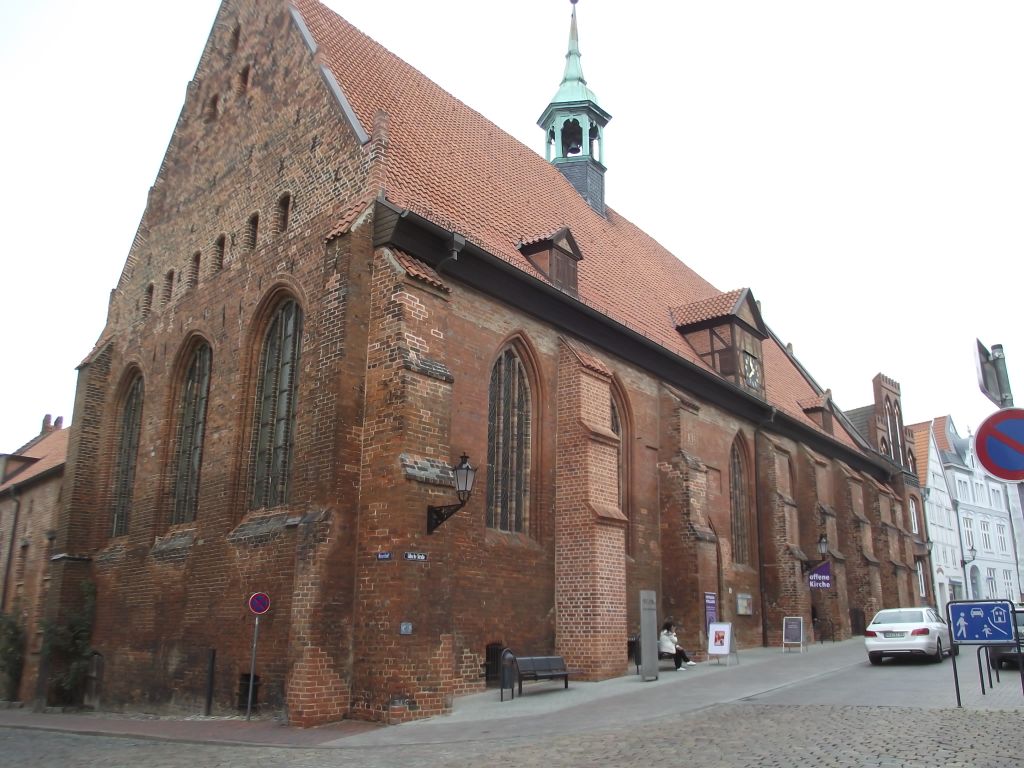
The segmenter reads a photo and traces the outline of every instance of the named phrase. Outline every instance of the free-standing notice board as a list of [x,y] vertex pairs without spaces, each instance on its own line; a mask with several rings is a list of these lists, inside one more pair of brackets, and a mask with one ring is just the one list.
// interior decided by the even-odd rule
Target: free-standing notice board
[[738,654],[735,647],[731,623],[723,622],[711,622],[708,627],[708,650],[709,658],[715,658],[720,664],[722,657],[725,657],[727,666],[734,655],[737,664],[739,663]]
[[790,616],[783,619],[783,652],[787,651],[789,646],[796,645],[801,653],[805,650],[803,627],[803,618]]

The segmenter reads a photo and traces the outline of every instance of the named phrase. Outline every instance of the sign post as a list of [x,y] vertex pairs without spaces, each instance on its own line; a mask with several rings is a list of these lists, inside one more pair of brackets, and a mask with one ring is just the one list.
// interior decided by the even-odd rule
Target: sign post
[[977,345],[976,364],[980,389],[991,401],[1001,408],[1010,407],[1014,405],[1007,371],[1004,350],[1001,344],[993,344],[991,352],[977,339]]
[[255,626],[252,645],[251,660],[249,678],[249,685],[247,703],[246,720],[250,721],[252,708],[255,677],[255,666],[260,616],[268,612],[270,605],[270,598],[266,593],[258,592],[251,595],[248,600],[248,607],[255,616]]
[[[979,675],[982,693],[985,694],[985,683],[982,671],[981,652],[983,646],[1004,645],[1019,646],[1015,608],[1014,604],[1008,600],[975,600],[973,601],[951,601],[947,606],[947,617],[951,640],[954,645],[951,655],[953,663],[954,681],[958,707],[962,707],[959,685],[956,645],[977,645]],[[1022,691],[1024,691],[1024,668],[1021,667]]]

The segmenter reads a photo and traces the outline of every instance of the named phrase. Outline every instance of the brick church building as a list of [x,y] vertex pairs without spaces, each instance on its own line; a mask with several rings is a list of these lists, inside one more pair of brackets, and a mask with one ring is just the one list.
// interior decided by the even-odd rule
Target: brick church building
[[[215,648],[214,707],[235,708],[239,676],[248,672],[254,621],[245,601],[255,591],[271,596],[256,648],[261,702],[303,727],[351,716],[391,723],[448,712],[454,696],[484,689],[489,648],[560,654],[588,680],[622,675],[627,669],[627,637],[639,630],[639,590],[656,591],[660,617],[679,620],[688,649],[704,648],[705,599],[711,595],[741,648],[780,643],[784,616],[816,618],[838,638],[850,637],[879,606],[922,602],[915,573],[927,551],[905,516],[917,489],[894,381],[876,379],[876,403],[859,430],[767,327],[750,287],[719,291],[604,202],[604,145],[611,118],[582,77],[574,7],[563,81],[539,121],[547,157],[527,148],[315,0],[225,0],[219,11],[94,348],[82,362],[67,462],[63,513],[51,565],[50,618],[73,607],[84,581],[96,585],[94,700],[104,708],[196,709],[205,695],[210,650]],[[464,453],[477,472],[465,506],[428,534],[426,508],[456,504],[452,469]],[[811,594],[803,566],[819,559],[818,541],[825,541],[834,586]]]

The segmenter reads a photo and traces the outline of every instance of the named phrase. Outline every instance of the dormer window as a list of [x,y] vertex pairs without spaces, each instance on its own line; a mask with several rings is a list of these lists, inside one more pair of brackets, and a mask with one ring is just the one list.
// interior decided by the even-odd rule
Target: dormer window
[[762,343],[768,334],[757,305],[748,289],[740,289],[670,309],[677,329],[705,364],[724,378],[758,396],[763,396],[765,389]]
[[538,269],[553,285],[574,296],[578,294],[578,262],[582,260],[582,256],[577,245],[568,228],[564,228],[546,237],[542,237],[530,242],[521,244],[520,249],[534,267]]

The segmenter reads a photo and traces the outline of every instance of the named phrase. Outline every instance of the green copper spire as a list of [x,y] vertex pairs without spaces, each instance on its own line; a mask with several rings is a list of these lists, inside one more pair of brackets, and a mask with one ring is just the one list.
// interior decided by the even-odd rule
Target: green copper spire
[[604,215],[604,128],[612,117],[598,104],[596,95],[588,87],[582,71],[575,7],[577,0],[573,0],[569,42],[563,78],[557,92],[537,122],[545,133],[545,158],[558,168],[595,210]]
[[555,103],[586,101],[597,102],[597,97],[587,86],[582,70],[575,8],[577,0],[572,0],[572,12],[568,52],[566,56],[566,65],[561,85],[551,102]]

